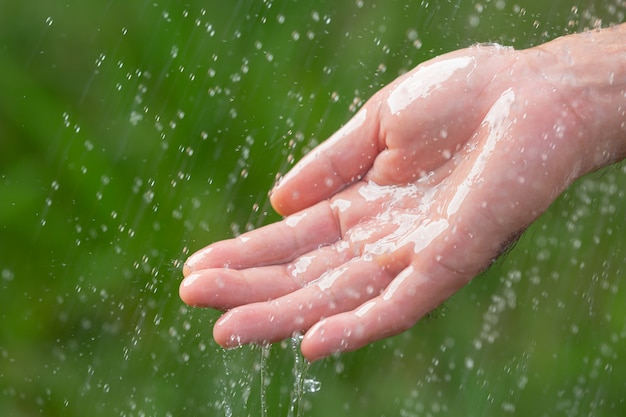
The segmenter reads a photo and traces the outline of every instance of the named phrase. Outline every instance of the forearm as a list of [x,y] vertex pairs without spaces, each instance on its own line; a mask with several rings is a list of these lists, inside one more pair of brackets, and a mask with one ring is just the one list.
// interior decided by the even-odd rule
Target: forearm
[[570,108],[579,119],[580,133],[579,138],[568,138],[581,142],[572,144],[580,149],[582,174],[586,173],[626,158],[626,23],[618,26],[599,30],[595,30],[559,38],[536,48],[532,48],[527,52],[545,56],[541,61],[546,67],[541,69],[556,89],[560,91],[565,104]]

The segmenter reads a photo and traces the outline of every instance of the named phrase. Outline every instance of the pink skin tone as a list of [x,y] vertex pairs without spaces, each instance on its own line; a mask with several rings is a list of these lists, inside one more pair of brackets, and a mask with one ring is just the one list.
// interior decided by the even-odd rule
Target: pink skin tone
[[626,25],[567,37],[523,51],[493,46],[479,46],[453,52],[424,63],[376,93],[344,127],[299,162],[272,191],[271,203],[285,220],[209,246],[193,254],[186,263],[179,295],[186,304],[227,311],[214,325],[214,339],[224,347],[279,341],[302,331],[301,351],[310,362],[339,351],[349,351],[408,329],[484,269],[579,176],[623,158],[626,140]]

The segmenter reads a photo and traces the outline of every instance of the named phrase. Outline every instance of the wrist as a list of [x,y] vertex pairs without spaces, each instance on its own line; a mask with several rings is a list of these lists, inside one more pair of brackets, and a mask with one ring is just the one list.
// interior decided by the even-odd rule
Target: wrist
[[574,135],[569,135],[568,140],[577,140],[581,142],[570,144],[580,150],[581,174],[603,167],[626,157],[626,24],[610,28],[591,31],[559,38],[540,46],[523,51],[531,55],[530,60],[559,94],[563,103],[576,115],[579,131]]

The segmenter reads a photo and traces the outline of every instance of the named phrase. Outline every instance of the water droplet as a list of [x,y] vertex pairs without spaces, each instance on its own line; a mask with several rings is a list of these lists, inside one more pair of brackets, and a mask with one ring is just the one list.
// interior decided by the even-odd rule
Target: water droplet
[[321,382],[317,380],[310,378],[305,378],[303,382],[303,390],[308,393],[312,393],[319,392],[321,389]]
[[14,278],[14,272],[7,268],[4,268],[1,273],[1,276],[3,280],[8,281],[12,281]]
[[508,402],[503,402],[502,405],[502,410],[508,413],[514,413],[516,409],[515,404]]

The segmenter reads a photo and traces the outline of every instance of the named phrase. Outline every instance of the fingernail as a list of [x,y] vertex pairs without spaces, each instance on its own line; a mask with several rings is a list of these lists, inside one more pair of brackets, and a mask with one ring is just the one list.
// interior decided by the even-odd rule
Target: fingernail
[[313,339],[318,331],[320,331],[320,336],[323,341],[324,337],[325,332],[323,328],[324,325],[326,320],[322,319],[317,323],[310,328],[306,333],[304,337],[307,339]]
[[194,284],[194,282],[202,275],[198,273],[194,273],[186,277],[182,282],[182,286],[184,287],[188,287]]
[[199,251],[190,256],[185,263],[183,269],[183,274],[186,275],[191,273],[198,268],[197,267],[212,250],[212,248],[208,248]]

